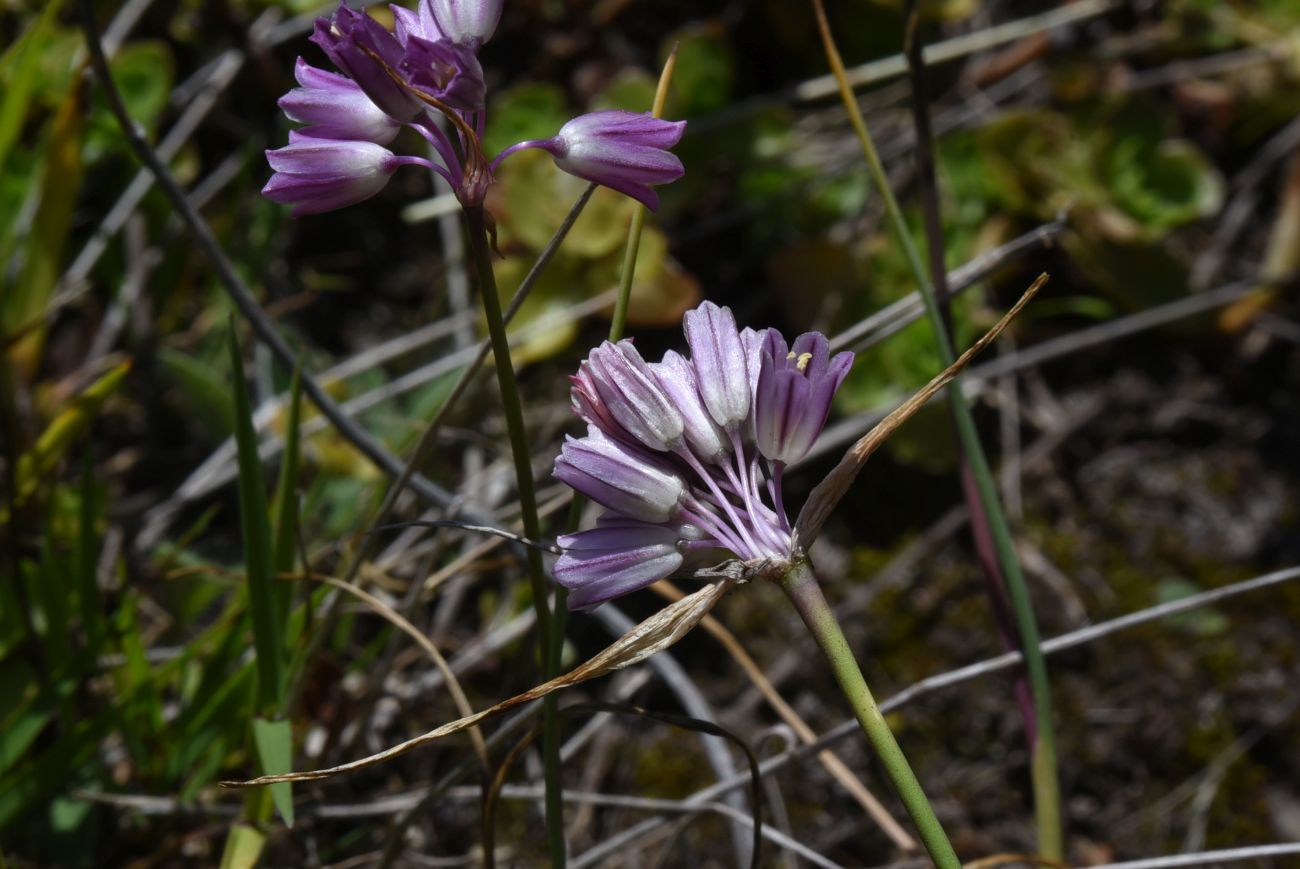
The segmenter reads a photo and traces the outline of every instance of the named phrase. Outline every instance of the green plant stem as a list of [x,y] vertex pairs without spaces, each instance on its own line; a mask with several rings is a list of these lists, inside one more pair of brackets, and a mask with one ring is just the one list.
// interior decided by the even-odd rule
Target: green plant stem
[[815,575],[807,560],[798,560],[776,581],[790,599],[829,663],[836,680],[868,739],[871,743],[916,827],[921,841],[938,869],[960,869],[961,865],[921,786],[879,709],[833,612],[821,591]]
[[[469,243],[479,279],[480,294],[489,332],[517,481],[517,487],[525,536],[534,540],[542,539],[528,440],[501,306],[494,274],[484,209],[480,206],[465,209]],[[552,705],[543,722],[543,747],[546,815],[552,868],[561,869],[566,861],[562,810],[557,715]],[[548,601],[549,586],[538,549],[527,547],[526,555],[531,592],[538,625],[541,668],[549,670],[552,648],[552,619]]]
[[[609,340],[617,342],[623,336],[635,266],[646,210],[638,205],[633,212],[617,297],[609,331]],[[567,590],[556,585],[550,638],[545,661],[545,677],[549,679],[559,675],[567,614]],[[556,744],[559,740],[558,694],[551,694],[543,699],[543,738],[545,742],[547,727],[554,727]],[[586,500],[582,495],[575,493],[570,509],[566,527],[571,530],[577,529]],[[556,853],[558,835],[559,849],[563,849],[563,826],[549,827],[552,810],[549,804],[550,793],[548,790],[548,832],[551,837],[552,854]],[[562,803],[560,789],[556,787],[554,817],[562,818]],[[554,759],[557,777],[559,761],[558,752]]]
[[[955,378],[945,391],[960,442],[968,462],[1010,596],[1033,699],[1037,737],[1032,746],[1031,774],[1033,781],[1039,853],[1051,859],[1062,860],[1064,847],[1050,686],[1035,613],[1004,511],[972,415],[964,395],[961,377]],[[882,198],[888,216],[916,282],[939,347],[943,365],[951,365],[956,354],[925,265],[909,231],[861,111],[849,85],[821,0],[812,1],[830,65],[868,166],[869,173]]]
[[620,279],[620,284],[609,332],[609,340],[614,343],[622,339],[624,332],[641,236],[647,210],[642,206],[636,205],[633,211]]

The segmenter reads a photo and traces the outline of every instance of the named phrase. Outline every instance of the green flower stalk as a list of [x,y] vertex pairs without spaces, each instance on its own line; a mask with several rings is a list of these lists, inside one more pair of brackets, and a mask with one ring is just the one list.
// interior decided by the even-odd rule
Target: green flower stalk
[[792,602],[829,664],[839,686],[915,824],[921,841],[938,869],[960,869],[961,865],[940,823],[871,693],[842,630],[821,590],[811,565],[806,559],[799,559],[790,564],[776,581]]

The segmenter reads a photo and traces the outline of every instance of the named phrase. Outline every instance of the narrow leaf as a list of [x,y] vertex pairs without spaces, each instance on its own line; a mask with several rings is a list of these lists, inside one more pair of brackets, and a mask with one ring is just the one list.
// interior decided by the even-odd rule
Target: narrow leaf
[[231,826],[224,847],[219,869],[254,869],[258,862],[265,843],[266,836],[254,827],[244,823],[236,823]]
[[233,393],[239,474],[238,483],[245,560],[255,647],[259,675],[257,708],[264,713],[276,710],[283,692],[282,644],[275,600],[270,525],[261,463],[246,384],[242,372],[242,358],[232,319],[229,331],[229,345],[233,375]]
[[0,73],[8,84],[2,101],[0,99],[0,170],[2,170],[9,151],[20,133],[29,108],[31,97],[36,85],[40,67],[41,48],[56,22],[61,0],[46,3],[41,16],[0,58]]
[[37,367],[45,338],[44,313],[64,264],[64,252],[70,233],[83,170],[82,145],[85,122],[80,89],[74,88],[69,92],[52,121],[44,140],[44,167],[40,178],[39,203],[26,244],[26,256],[16,282],[0,298],[0,319],[7,339],[22,334],[8,349],[21,378],[32,376]]
[[[276,575],[293,572],[294,567],[299,518],[299,504],[297,494],[300,454],[301,387],[301,363],[294,370],[284,438],[285,445],[277,488],[274,498],[275,528],[273,567]],[[292,589],[288,583],[278,581],[275,585],[275,596],[277,607],[277,621],[284,635]]]
[[[277,775],[290,772],[292,765],[292,729],[289,720],[270,720],[259,718],[253,720],[253,736],[260,764],[264,773]],[[288,781],[270,785],[272,799],[286,826],[293,827],[294,816],[291,785]]]
[[88,656],[93,660],[97,656],[103,638],[102,613],[97,582],[98,540],[95,526],[97,515],[94,480],[95,468],[93,454],[87,443],[83,466],[81,484],[75,566],[82,627]]

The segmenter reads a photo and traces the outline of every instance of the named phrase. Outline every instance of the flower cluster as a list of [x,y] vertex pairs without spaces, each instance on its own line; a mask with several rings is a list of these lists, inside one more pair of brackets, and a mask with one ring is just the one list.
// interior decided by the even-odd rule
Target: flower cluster
[[659,363],[646,363],[629,339],[595,348],[571,379],[573,408],[589,427],[586,437],[568,438],[555,465],[554,476],[606,509],[595,528],[558,538],[562,553],[553,570],[555,581],[571,590],[570,609],[584,609],[643,587],[678,570],[692,550],[725,550],[746,561],[790,556],[791,528],[780,493],[784,467],[806,455],[825,425],[832,398],[852,365],[853,353],[830,354],[828,340],[819,333],[805,333],[789,345],[776,330],[738,330],[730,310],[707,302],[684,316],[690,359],[670,350]]
[[[551,138],[517,143],[490,161],[483,151],[486,87],[477,52],[491,38],[500,17],[503,0],[419,0],[417,10],[391,5],[396,27],[391,32],[365,13],[351,9],[343,0],[332,18],[318,20],[312,38],[343,75],[315,68],[299,58],[295,72],[299,86],[285,95],[279,103],[289,119],[305,126],[290,133],[289,145],[266,153],[275,173],[262,191],[271,200],[294,205],[294,214],[320,213],[357,203],[378,193],[401,165],[421,165],[443,176],[466,207],[480,206],[501,160],[518,150],[534,147],[549,152],[563,171],[621,192],[654,209],[659,199],[651,186],[671,182],[684,174],[680,160],[666,150],[678,142],[686,125],[626,111],[598,111],[570,120]],[[428,141],[436,158],[396,154],[387,148],[406,126]]]

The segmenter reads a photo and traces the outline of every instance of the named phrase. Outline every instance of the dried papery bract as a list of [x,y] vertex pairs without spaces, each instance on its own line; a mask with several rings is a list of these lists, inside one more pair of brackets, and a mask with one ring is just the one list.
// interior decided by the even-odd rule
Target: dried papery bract
[[836,467],[814,488],[796,521],[793,533],[793,550],[796,554],[806,552],[816,538],[829,515],[842,499],[868,459],[899,426],[926,404],[1002,332],[1047,282],[1049,275],[1041,274],[1011,309],[994,326],[951,365],[883,419],[849,449]]
[[673,645],[694,628],[722,597],[740,581],[741,571],[733,571],[732,575],[710,584],[655,613],[578,668],[477,713],[448,723],[383,751],[361,759],[326,769],[259,777],[251,780],[219,782],[222,787],[238,788],[273,784],[284,781],[308,781],[324,779],[372,766],[466,729],[518,706],[544,697],[552,693],[636,664]]

